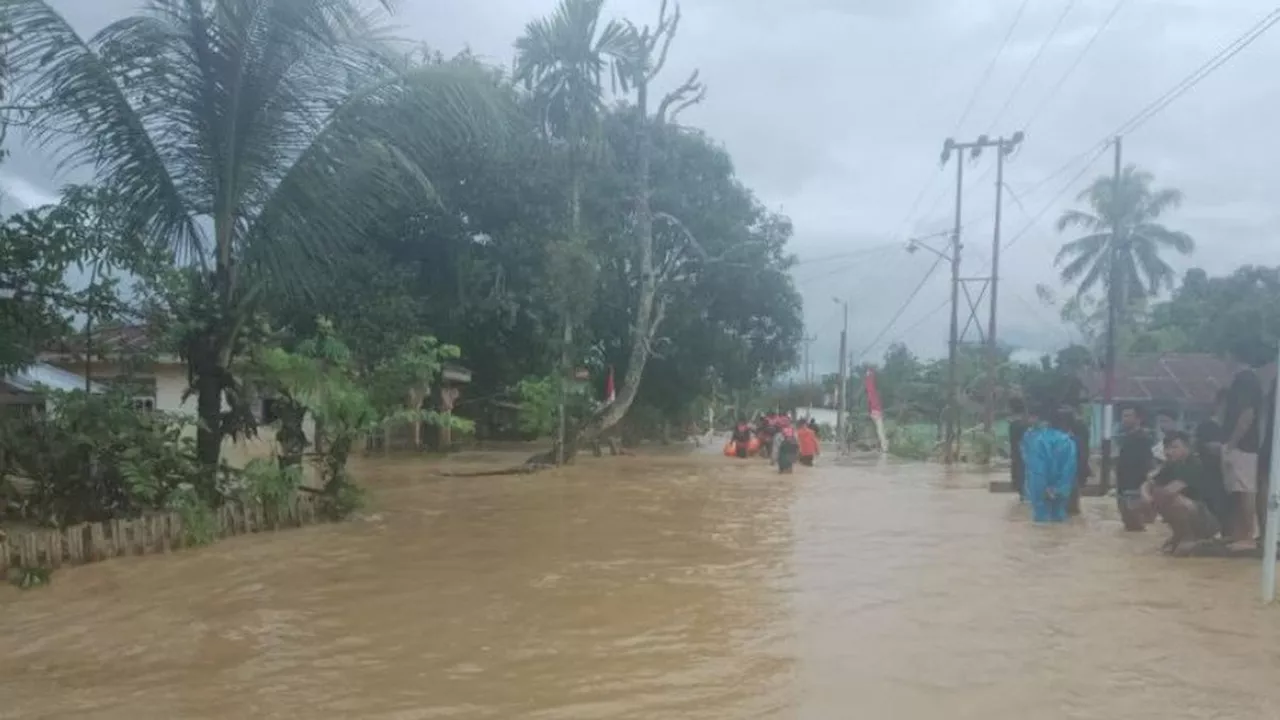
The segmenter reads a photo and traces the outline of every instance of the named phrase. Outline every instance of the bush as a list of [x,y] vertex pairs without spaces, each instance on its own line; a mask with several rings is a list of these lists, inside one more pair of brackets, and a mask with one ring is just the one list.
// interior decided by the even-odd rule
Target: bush
[[19,513],[43,525],[58,526],[140,515],[145,510],[165,507],[174,490],[198,475],[191,440],[182,436],[183,420],[166,414],[134,409],[131,396],[121,389],[92,395],[81,391],[47,393],[50,412],[5,420],[0,432],[1,473],[30,480],[32,489],[22,495]]
[[922,435],[910,431],[910,426],[894,425],[889,427],[886,431],[890,454],[896,457],[912,460],[927,460],[932,457],[934,444],[932,440]]
[[976,430],[968,437],[966,442],[969,457],[974,464],[985,465],[990,464],[996,452],[997,442],[994,433],[981,430]]
[[190,483],[183,483],[171,493],[168,504],[168,509],[177,513],[182,523],[184,545],[197,546],[210,544],[218,538],[219,531],[217,517],[213,509],[206,504]]
[[291,465],[283,467],[276,460],[254,459],[247,464],[242,473],[242,480],[238,499],[245,504],[260,505],[269,519],[278,519],[284,514],[296,498],[303,479],[302,467],[298,465]]

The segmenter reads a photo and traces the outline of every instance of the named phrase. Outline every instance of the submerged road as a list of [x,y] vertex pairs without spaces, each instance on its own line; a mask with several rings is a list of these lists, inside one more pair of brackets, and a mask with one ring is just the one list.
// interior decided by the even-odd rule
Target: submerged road
[[410,720],[421,718],[511,719],[970,718],[985,720],[1079,718],[1280,718],[1280,612],[1258,606],[1256,562],[1164,558],[1158,551],[1165,530],[1124,535],[1109,500],[1087,498],[1084,517],[1062,527],[1034,527],[1010,498],[986,493],[987,476],[945,473],[937,466],[878,463],[806,469],[782,478],[760,463],[699,456],[601,459],[532,477],[431,480],[418,461],[369,462],[357,469],[373,488],[374,505],[355,522],[228,540],[208,548],[161,557],[127,558],[59,573],[49,588],[25,592],[0,588],[0,718]]

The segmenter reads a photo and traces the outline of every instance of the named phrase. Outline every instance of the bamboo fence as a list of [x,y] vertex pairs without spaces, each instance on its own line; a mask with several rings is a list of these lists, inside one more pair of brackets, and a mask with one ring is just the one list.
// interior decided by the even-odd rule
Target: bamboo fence
[[[0,578],[11,569],[56,569],[64,565],[81,565],[114,557],[165,553],[185,547],[184,530],[180,515],[174,512],[152,514],[129,520],[117,519],[94,523],[84,523],[60,529],[15,530],[0,536]],[[229,503],[216,512],[216,536],[221,538],[313,524],[321,519],[314,496],[305,494],[298,496],[280,512],[268,512],[262,505]]]

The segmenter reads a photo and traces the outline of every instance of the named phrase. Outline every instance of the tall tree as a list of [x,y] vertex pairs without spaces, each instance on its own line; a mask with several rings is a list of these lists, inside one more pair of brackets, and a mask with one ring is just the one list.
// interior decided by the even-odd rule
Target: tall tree
[[205,468],[216,468],[224,433],[224,398],[233,387],[232,359],[242,351],[241,332],[266,286],[304,294],[315,275],[331,269],[328,260],[355,240],[384,210],[431,198],[427,171],[443,146],[465,142],[479,134],[494,137],[503,126],[501,107],[488,80],[460,66],[415,62],[391,54],[380,41],[379,15],[357,0],[152,0],[142,13],[115,22],[90,38],[81,38],[47,0],[6,0],[4,36],[24,122],[37,140],[54,149],[65,164],[85,166],[132,212],[146,242],[167,248],[192,270],[194,298],[182,349],[192,371],[201,421],[196,447]]
[[1085,231],[1085,235],[1064,244],[1055,257],[1055,265],[1061,266],[1061,279],[1068,284],[1077,284],[1077,295],[1085,295],[1099,285],[1110,291],[1113,277],[1117,283],[1115,299],[1122,307],[1135,300],[1154,295],[1163,289],[1171,289],[1175,278],[1174,270],[1160,255],[1167,250],[1189,255],[1195,248],[1194,240],[1185,233],[1169,229],[1158,221],[1162,214],[1179,206],[1183,196],[1177,189],[1153,189],[1154,176],[1131,165],[1122,171],[1117,194],[1114,178],[1107,176],[1098,178],[1076,198],[1089,206],[1089,210],[1069,209],[1056,221],[1059,233],[1073,228]]
[[[705,98],[705,89],[696,70],[679,86],[662,96],[653,111],[650,102],[651,86],[665,67],[671,45],[678,31],[681,15],[678,5],[670,13],[667,0],[662,0],[656,24],[639,27],[628,21],[629,31],[633,38],[630,53],[619,62],[619,74],[637,95],[634,107],[636,156],[633,178],[630,237],[634,240],[631,270],[639,290],[631,318],[626,370],[615,401],[606,405],[589,420],[579,432],[577,442],[593,440],[624,417],[634,401],[648,360],[653,355],[653,342],[668,309],[668,298],[660,295],[662,287],[680,267],[679,262],[667,262],[660,269],[655,262],[655,213],[653,201],[652,170],[655,135],[683,110]],[[687,232],[681,232],[681,253],[697,243]],[[663,215],[662,220],[680,226],[677,218]]]
[[531,91],[545,134],[566,144],[570,178],[568,209],[569,242],[552,246],[555,259],[553,265],[561,282],[556,304],[562,319],[560,373],[559,432],[557,440],[557,462],[563,462],[563,446],[566,427],[565,404],[575,325],[582,321],[584,300],[573,288],[590,287],[590,264],[583,235],[582,201],[585,164],[598,145],[600,120],[604,97],[603,77],[607,69],[625,92],[627,76],[615,72],[617,60],[631,52],[635,37],[624,24],[613,20],[600,27],[603,0],[561,0],[551,15],[531,21],[517,42],[516,79]]

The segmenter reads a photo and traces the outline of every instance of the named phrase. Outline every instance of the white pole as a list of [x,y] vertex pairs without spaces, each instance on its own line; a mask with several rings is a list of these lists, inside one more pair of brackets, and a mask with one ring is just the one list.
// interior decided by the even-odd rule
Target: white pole
[[[1268,490],[1266,524],[1264,536],[1262,579],[1262,595],[1264,604],[1270,604],[1275,600],[1276,590],[1276,567],[1278,535],[1280,535],[1280,455],[1274,451],[1280,446],[1280,424],[1276,424],[1272,429],[1271,445],[1272,449],[1269,472],[1270,481]],[[1280,393],[1277,393],[1275,404],[1280,409]],[[1280,363],[1280,354],[1276,362]]]

